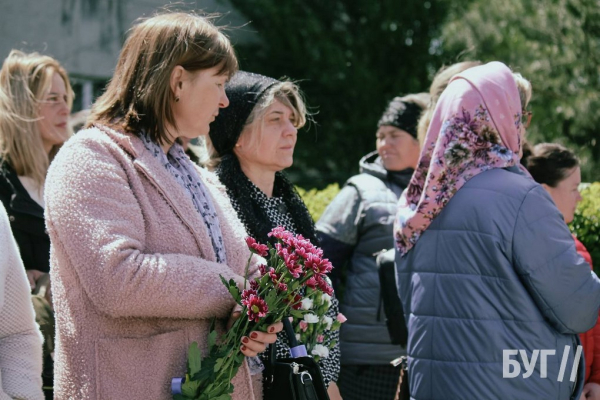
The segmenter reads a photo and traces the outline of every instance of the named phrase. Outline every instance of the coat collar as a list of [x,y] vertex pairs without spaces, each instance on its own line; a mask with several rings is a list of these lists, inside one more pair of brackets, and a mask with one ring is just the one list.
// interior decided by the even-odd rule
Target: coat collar
[[[134,134],[122,132],[102,125],[96,126],[132,157],[135,168],[142,173],[159,192],[177,215],[193,234],[203,258],[212,261],[216,261],[216,257],[209,234],[208,230],[201,216],[195,208],[189,195],[171,175],[163,165],[146,148],[141,139]],[[204,174],[199,174],[202,179]]]

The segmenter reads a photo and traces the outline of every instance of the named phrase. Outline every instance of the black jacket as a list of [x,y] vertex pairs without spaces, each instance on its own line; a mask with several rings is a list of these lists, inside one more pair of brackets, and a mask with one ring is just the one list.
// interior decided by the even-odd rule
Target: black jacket
[[38,270],[44,272],[49,272],[50,240],[45,227],[44,214],[44,209],[30,197],[27,191],[21,183],[16,173],[7,163],[0,163],[0,199],[8,213],[12,231],[20,250],[21,257],[25,266],[26,270]]

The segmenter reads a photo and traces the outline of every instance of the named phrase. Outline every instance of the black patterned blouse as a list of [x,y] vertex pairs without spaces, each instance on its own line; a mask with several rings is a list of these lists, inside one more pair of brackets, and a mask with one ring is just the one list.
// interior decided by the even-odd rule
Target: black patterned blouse
[[[248,180],[249,195],[260,204],[263,206],[273,227],[282,226],[287,230],[298,235],[297,229],[293,221],[292,217],[288,212],[284,201],[280,198],[275,196],[270,198],[256,186],[252,182]],[[325,331],[323,346],[329,348],[330,344],[336,342],[335,346],[329,350],[329,356],[326,358],[320,358],[319,363],[326,387],[331,381],[336,382],[339,376],[340,364],[339,330],[334,331]],[[276,343],[276,354],[277,358],[286,358],[291,357],[288,340],[283,331],[278,336]],[[339,302],[334,294],[332,297],[332,303],[326,315],[335,321],[339,311]],[[232,204],[237,213],[240,214],[240,208],[235,198],[231,198]],[[269,352],[265,352],[259,355],[263,362],[267,357]]]

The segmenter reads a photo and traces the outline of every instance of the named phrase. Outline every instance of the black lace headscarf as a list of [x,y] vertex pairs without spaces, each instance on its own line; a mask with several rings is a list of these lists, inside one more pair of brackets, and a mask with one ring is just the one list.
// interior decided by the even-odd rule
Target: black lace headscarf
[[[211,125],[209,135],[214,148],[221,158],[221,162],[215,171],[219,178],[226,188],[228,195],[237,206],[238,216],[245,227],[248,234],[257,240],[264,243],[270,240],[267,235],[274,227],[271,222],[264,207],[251,196],[251,182],[243,172],[238,159],[233,150],[252,111],[263,95],[279,81],[261,75],[240,71],[226,85],[225,89],[230,103],[228,107],[220,110],[219,115]],[[293,185],[282,172],[276,172],[273,192],[273,196],[281,198],[296,227],[296,234],[301,234],[317,246],[313,221],[305,205]]]

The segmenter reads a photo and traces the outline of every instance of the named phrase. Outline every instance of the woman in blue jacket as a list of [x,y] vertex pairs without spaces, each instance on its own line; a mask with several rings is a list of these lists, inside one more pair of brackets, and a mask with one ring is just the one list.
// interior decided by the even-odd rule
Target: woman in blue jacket
[[531,114],[525,110],[531,95],[531,84],[501,63],[495,62],[470,69],[454,77],[438,101],[415,174],[400,201],[395,230],[397,248],[397,279],[409,331],[408,349],[411,397],[415,399],[577,399],[583,383],[583,370],[577,334],[594,326],[600,304],[600,282],[576,251],[571,235],[561,215],[544,189],[518,168],[522,137]]

